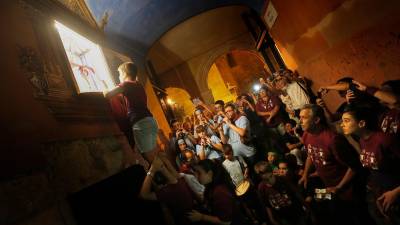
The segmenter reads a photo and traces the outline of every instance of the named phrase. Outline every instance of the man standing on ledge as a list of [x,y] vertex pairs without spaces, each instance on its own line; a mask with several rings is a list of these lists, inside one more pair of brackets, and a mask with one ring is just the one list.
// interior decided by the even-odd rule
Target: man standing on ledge
[[122,94],[126,103],[127,113],[133,132],[135,147],[150,164],[153,160],[157,151],[157,143],[156,143],[158,131],[158,126],[150,111],[147,109],[147,97],[143,86],[138,82],[137,67],[133,62],[125,62],[118,67],[120,84],[112,90],[108,91],[104,91],[104,95],[107,99],[118,94]]

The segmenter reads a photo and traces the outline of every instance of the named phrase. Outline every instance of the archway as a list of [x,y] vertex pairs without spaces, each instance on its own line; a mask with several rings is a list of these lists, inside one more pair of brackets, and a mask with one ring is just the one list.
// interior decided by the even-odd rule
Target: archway
[[194,106],[191,100],[191,96],[190,95],[186,90],[179,88],[174,87],[165,88],[168,95],[168,104],[170,104],[174,114],[175,118],[179,120],[183,120],[184,117],[187,116],[191,115],[194,111]]
[[234,100],[238,94],[251,92],[253,85],[257,82],[260,77],[265,77],[269,75],[264,68],[265,64],[263,60],[257,52],[250,50],[233,50],[221,55],[215,59],[208,72],[207,78],[208,88],[210,89],[215,100],[221,99],[227,102]]

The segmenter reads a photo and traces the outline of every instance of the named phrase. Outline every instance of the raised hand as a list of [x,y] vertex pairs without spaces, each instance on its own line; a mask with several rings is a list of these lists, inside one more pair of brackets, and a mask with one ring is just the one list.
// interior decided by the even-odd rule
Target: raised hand
[[355,80],[353,80],[352,83],[356,85],[355,86],[358,90],[362,91],[366,91],[367,87],[367,86]]

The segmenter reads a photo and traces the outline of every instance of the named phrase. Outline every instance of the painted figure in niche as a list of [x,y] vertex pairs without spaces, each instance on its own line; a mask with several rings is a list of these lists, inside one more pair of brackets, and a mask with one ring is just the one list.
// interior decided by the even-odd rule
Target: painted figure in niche
[[[78,45],[72,40],[70,40],[70,45],[68,49],[67,54],[69,56],[70,64],[74,71],[75,74],[76,71],[85,82],[89,90],[96,91],[103,90],[103,88],[107,88],[105,81],[100,79],[97,75],[96,71],[93,67],[89,65],[87,58],[87,54],[92,50],[88,48],[86,49],[81,49],[79,45]],[[100,87],[99,84],[103,84],[104,86],[105,87]]]

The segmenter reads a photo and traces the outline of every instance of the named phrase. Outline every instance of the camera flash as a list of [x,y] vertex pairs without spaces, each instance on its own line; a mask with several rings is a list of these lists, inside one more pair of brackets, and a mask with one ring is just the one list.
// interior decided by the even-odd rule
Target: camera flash
[[253,89],[256,93],[257,92],[261,89],[261,85],[257,84],[256,83],[253,87]]

